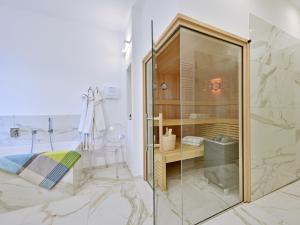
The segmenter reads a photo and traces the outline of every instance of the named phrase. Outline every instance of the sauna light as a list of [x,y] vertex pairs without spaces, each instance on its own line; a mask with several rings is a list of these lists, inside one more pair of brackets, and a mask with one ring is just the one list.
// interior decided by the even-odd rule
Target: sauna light
[[168,89],[168,85],[164,82],[160,85],[161,90],[167,90]]
[[222,79],[220,78],[213,78],[215,79],[211,79],[210,82],[209,87],[213,95],[217,95],[216,96],[221,94],[222,88]]

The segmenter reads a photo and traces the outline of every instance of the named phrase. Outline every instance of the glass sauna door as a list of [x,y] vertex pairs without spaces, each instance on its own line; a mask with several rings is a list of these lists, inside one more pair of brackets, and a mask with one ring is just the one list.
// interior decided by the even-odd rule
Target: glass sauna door
[[182,172],[181,177],[183,223],[196,224],[239,203],[243,200],[242,175],[241,118],[241,106],[242,92],[241,88],[242,68],[242,47],[233,44],[207,35],[184,28],[180,28],[180,77],[181,133]]
[[[180,122],[180,39],[179,30],[157,51],[156,58],[156,66],[154,90],[154,113],[157,118],[161,114],[163,118],[162,120],[163,136],[159,136],[159,123],[156,122],[154,131],[157,142],[155,143],[159,143],[159,147],[156,147],[154,152],[155,182],[155,210],[154,212],[156,225],[182,225],[182,206],[181,183],[181,154],[180,143],[176,142],[173,138],[175,134],[178,142],[181,135]],[[171,135],[167,135],[166,128],[173,134]],[[167,136],[170,136],[172,140],[169,142]],[[168,144],[176,145],[172,147]]]
[[146,85],[145,83],[146,101],[146,113],[145,117],[146,123],[146,147],[145,145],[146,151],[146,167],[147,165],[146,172],[147,170],[146,179],[153,188],[154,174],[153,166],[154,162],[154,137],[153,132],[154,132],[153,128],[154,122],[153,117],[154,119],[153,110],[153,62],[152,57],[146,62],[145,75],[145,79]]
[[[153,109],[154,117],[163,116],[161,124],[154,122],[153,127],[155,143],[159,143],[159,147],[155,147],[154,153],[155,189],[155,208],[154,212],[156,225],[173,224],[171,225],[197,224],[243,201],[242,140],[242,55],[243,51],[241,47],[225,41],[185,28],[181,27],[159,48],[156,54],[155,72],[153,81],[153,95],[154,99]],[[158,133],[162,126],[163,134]]]
[[[154,110],[154,101],[155,79],[155,52],[153,40],[153,21],[151,21],[151,53],[148,59],[145,64],[145,87],[144,85],[146,98],[145,105],[145,113],[146,135],[145,140],[146,140],[145,144],[146,154],[146,169],[145,167],[146,175],[146,179],[154,191],[154,153],[156,138],[154,131],[154,123],[155,119]],[[154,197],[154,192],[153,195]]]

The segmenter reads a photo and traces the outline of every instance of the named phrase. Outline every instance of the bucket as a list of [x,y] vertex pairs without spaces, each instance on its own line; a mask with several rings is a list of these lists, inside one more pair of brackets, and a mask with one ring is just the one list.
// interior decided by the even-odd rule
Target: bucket
[[162,144],[161,149],[163,151],[168,151],[173,150],[175,149],[176,141],[176,135],[172,134],[173,135],[163,135],[162,137],[161,146]]

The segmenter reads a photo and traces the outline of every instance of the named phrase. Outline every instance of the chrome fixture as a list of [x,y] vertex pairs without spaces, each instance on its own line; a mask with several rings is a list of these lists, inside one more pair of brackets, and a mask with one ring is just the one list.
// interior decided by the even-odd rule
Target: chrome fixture
[[52,136],[54,131],[53,128],[52,118],[50,116],[48,119],[48,128],[49,138],[51,149],[51,151],[54,151],[53,145],[53,141]]
[[37,130],[32,130],[31,135],[32,139],[31,137],[31,153],[33,153],[35,139],[37,134]]
[[19,137],[20,135],[20,128],[10,128],[10,137],[15,138]]
[[49,116],[48,121],[48,133],[53,133],[52,120]]

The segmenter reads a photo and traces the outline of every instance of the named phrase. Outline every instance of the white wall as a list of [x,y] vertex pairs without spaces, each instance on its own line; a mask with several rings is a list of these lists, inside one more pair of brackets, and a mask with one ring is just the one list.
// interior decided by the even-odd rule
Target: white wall
[[25,115],[58,114],[80,114],[81,94],[86,91],[89,86],[101,86],[107,84],[117,85],[121,88],[122,96],[121,100],[107,101],[106,106],[110,121],[125,124],[126,113],[124,109],[126,105],[125,86],[125,70],[123,64],[123,57],[121,53],[122,43],[124,39],[124,33],[101,28],[94,25],[60,17],[53,16],[35,11],[24,10],[0,5],[0,104],[0,115]]
[[270,20],[288,32],[298,36],[300,27],[299,12],[287,2],[283,0],[229,0],[225,1],[213,0],[208,1],[204,0],[169,0],[165,1],[149,0],[139,0],[133,8],[132,17],[132,25],[130,30],[132,33],[132,54],[126,58],[127,63],[132,63],[132,71],[134,79],[133,87],[134,93],[133,105],[134,109],[133,125],[134,127],[132,135],[134,136],[133,144],[130,147],[131,151],[129,154],[130,167],[135,175],[142,175],[143,169],[143,127],[142,80],[142,60],[146,53],[151,49],[150,20],[154,19],[154,38],[157,39],[162,32],[175,16],[178,12],[196,19],[202,22],[204,22],[245,38],[249,38],[249,14],[252,13]]
[[[151,49],[151,39],[150,24],[151,18],[154,22],[154,39],[157,40],[160,35],[178,13],[182,13],[186,15],[227,30],[233,33],[246,37],[248,37],[248,1],[244,1],[247,3],[245,7],[241,1],[233,0],[221,2],[217,0],[208,1],[188,0],[190,1],[172,0],[162,1],[154,0],[140,0],[134,5],[132,13],[132,26],[131,28],[133,40],[131,57],[127,57],[127,63],[132,62],[132,71],[134,78],[134,98],[133,103],[134,111],[133,122],[134,126],[133,133],[134,139],[133,144],[129,148],[133,152],[130,152],[128,157],[130,162],[129,164],[133,174],[141,176],[143,172],[143,122],[142,81],[142,61],[147,52]],[[237,5],[242,7],[240,11],[235,10]],[[236,16],[240,18],[240,20],[236,20]],[[218,13],[214,12],[218,8]]]
[[289,34],[297,38],[300,38],[300,10],[293,5],[289,2],[285,0],[250,0],[250,12],[256,16],[260,17],[270,23],[275,25]]
[[128,134],[133,137],[131,146],[128,146],[127,151],[128,155],[127,156],[129,167],[134,176],[143,176],[143,78],[142,76],[143,72],[142,61],[144,57],[151,48],[151,19],[154,19],[154,35],[156,39],[175,16],[177,12],[177,5],[175,1],[171,0],[160,1],[156,0],[139,0],[134,6],[132,10],[132,22],[127,32],[131,33],[132,41],[132,47],[126,57],[126,64],[132,64],[133,88],[133,97],[132,134]]
[[191,17],[207,24],[217,27],[245,38],[249,38],[249,14],[249,0],[228,0],[224,1],[216,0],[179,0],[179,12],[183,14]]

